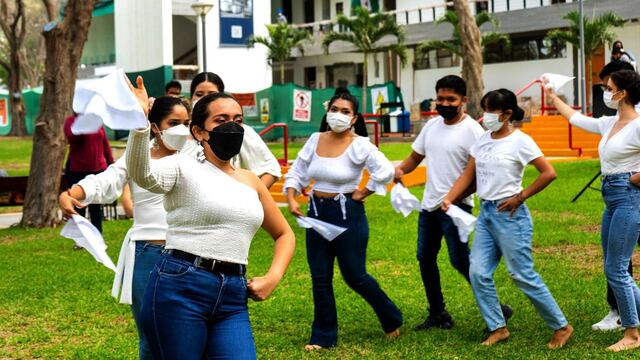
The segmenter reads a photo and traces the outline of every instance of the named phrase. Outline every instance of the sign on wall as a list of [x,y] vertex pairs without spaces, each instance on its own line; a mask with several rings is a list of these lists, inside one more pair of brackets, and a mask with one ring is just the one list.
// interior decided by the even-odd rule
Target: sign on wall
[[382,87],[372,88],[370,90],[372,102],[372,108],[374,114],[380,114],[380,106],[382,103],[389,102],[388,90],[386,86]]
[[262,98],[264,99],[260,99],[260,118],[262,123],[268,123],[269,121],[269,99],[267,98]]
[[230,46],[246,46],[247,40],[253,33],[253,0],[220,0],[220,44]]
[[298,121],[302,121],[309,122],[311,115],[311,97],[312,95],[311,91],[302,90],[294,89],[293,94],[293,120]]
[[2,98],[1,100],[0,98],[0,126],[4,127],[9,125],[9,122],[7,110],[7,99]]
[[233,96],[238,102],[241,106],[243,110],[243,115],[247,117],[254,117],[258,116],[258,112],[256,104],[256,98],[255,93],[251,93],[239,94],[234,93]]

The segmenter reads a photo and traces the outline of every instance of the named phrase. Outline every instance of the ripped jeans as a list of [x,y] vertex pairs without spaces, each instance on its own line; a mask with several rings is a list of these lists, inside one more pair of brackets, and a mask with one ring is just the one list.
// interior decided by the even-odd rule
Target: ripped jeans
[[510,276],[515,285],[526,295],[549,327],[555,330],[565,327],[568,323],[558,305],[540,276],[534,269],[531,248],[533,226],[529,210],[525,204],[521,205],[511,218],[509,211],[499,212],[496,207],[504,200],[482,201],[480,215],[477,222],[471,255],[470,268],[470,277],[473,293],[484,320],[491,332],[506,325],[497,295],[493,276],[502,256]]

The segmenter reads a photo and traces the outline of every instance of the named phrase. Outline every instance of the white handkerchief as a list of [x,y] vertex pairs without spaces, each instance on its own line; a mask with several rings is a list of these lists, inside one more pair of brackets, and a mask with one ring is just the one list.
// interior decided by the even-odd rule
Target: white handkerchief
[[112,129],[129,130],[133,129],[146,128],[148,122],[138,101],[129,88],[121,68],[104,77],[77,85],[74,95],[73,104],[73,111],[79,114],[71,129],[74,134],[85,134],[97,132],[104,124]]
[[468,243],[469,239],[469,235],[473,232],[475,225],[478,219],[455,205],[450,205],[446,213],[448,215],[451,217],[458,230],[459,235],[460,239],[463,243]]
[[306,217],[296,217],[297,224],[304,228],[313,229],[330,242],[331,241],[348,229],[343,227],[342,227],[319,220],[314,218]]
[[87,219],[79,215],[73,215],[61,231],[61,236],[71,239],[79,246],[80,246],[87,250],[96,260],[115,272],[116,271],[116,267],[106,252],[107,247],[101,234]]
[[420,202],[405,186],[400,183],[393,186],[390,196],[391,202],[393,208],[396,212],[401,213],[406,217],[414,210],[419,212],[421,210],[421,206]]
[[541,81],[547,81],[546,87],[552,88],[554,92],[558,92],[559,89],[576,77],[572,77],[558,74],[550,73],[545,73],[540,76]]

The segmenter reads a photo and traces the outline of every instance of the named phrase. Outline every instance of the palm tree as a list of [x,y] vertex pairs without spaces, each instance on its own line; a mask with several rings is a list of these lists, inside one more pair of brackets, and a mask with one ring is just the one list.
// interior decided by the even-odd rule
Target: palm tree
[[[584,18],[584,52],[587,63],[586,79],[587,83],[587,89],[591,89],[592,83],[592,57],[597,49],[606,43],[611,43],[615,41],[616,35],[611,28],[624,26],[625,20],[612,12],[607,12],[598,17]],[[562,18],[569,21],[569,28],[564,30],[559,29],[550,31],[547,35],[547,38],[561,40],[571,44],[576,48],[580,48],[580,35],[579,37],[580,17],[578,11],[572,11],[565,14]]]
[[[338,15],[337,22],[339,28],[346,30],[342,32],[330,31],[323,38],[322,43],[325,53],[328,54],[330,44],[337,41],[347,42],[356,47],[359,52],[363,53],[363,77],[362,100],[362,112],[366,112],[367,110],[368,55],[380,52],[390,52],[398,56],[402,65],[406,65],[407,57],[406,48],[404,45],[404,31],[396,22],[394,16],[386,13],[371,13],[367,8],[358,8],[355,17],[349,18],[343,15]],[[381,39],[388,36],[397,38],[397,43],[388,45],[381,45],[377,44]]]
[[[459,57],[463,58],[463,67],[462,71],[463,77],[468,82],[468,100],[467,108],[468,112],[474,116],[479,116],[480,112],[480,106],[479,101],[484,90],[482,82],[482,68],[483,64],[482,55],[482,51],[487,45],[500,44],[508,50],[511,44],[507,34],[497,31],[499,25],[499,21],[487,12],[478,13],[474,18],[469,11],[463,15],[459,15],[459,10],[457,6],[454,11],[449,10],[445,12],[444,16],[436,20],[436,24],[450,23],[453,27],[452,39],[443,41],[439,40],[428,40],[421,43],[416,47],[415,57],[417,61],[427,58],[430,51],[435,50],[445,50]],[[465,50],[465,43],[468,47],[476,42],[475,37],[470,38],[471,34],[475,32],[470,30],[460,31],[466,27],[462,25],[462,16],[469,16],[469,26],[475,25],[479,38],[478,51],[480,51],[479,59],[471,58],[469,52]],[[479,28],[486,23],[491,24],[494,30],[480,34]],[[460,9],[468,9],[464,3]]]
[[293,49],[296,47],[303,56],[304,54],[303,44],[311,40],[311,36],[309,32],[292,26],[287,23],[280,23],[276,24],[266,24],[269,33],[269,37],[255,36],[250,36],[246,46],[251,47],[257,44],[262,44],[268,48],[267,62],[270,66],[274,62],[279,63],[280,71],[280,84],[284,83],[285,79],[284,73],[285,71],[285,61],[290,58]]

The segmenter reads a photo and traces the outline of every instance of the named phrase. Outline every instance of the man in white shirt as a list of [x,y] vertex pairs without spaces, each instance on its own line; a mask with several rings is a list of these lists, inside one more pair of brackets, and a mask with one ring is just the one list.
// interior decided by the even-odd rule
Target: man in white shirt
[[[454,323],[450,314],[446,311],[440,283],[440,276],[437,264],[437,257],[440,250],[442,237],[445,238],[451,263],[458,272],[469,282],[469,246],[459,238],[458,230],[450,217],[440,209],[440,204],[468,163],[470,148],[485,131],[480,124],[463,111],[466,100],[466,82],[458,76],[447,75],[436,82],[436,109],[440,115],[428,121],[412,145],[413,152],[396,168],[395,179],[399,181],[403,175],[412,172],[426,157],[427,177],[418,225],[418,235],[417,256],[429,306],[429,315],[424,322],[416,326],[414,330],[424,330],[434,327],[446,329],[452,328]],[[473,197],[469,196],[456,205],[470,213],[473,205]],[[502,306],[507,318],[513,313],[507,306]]]

